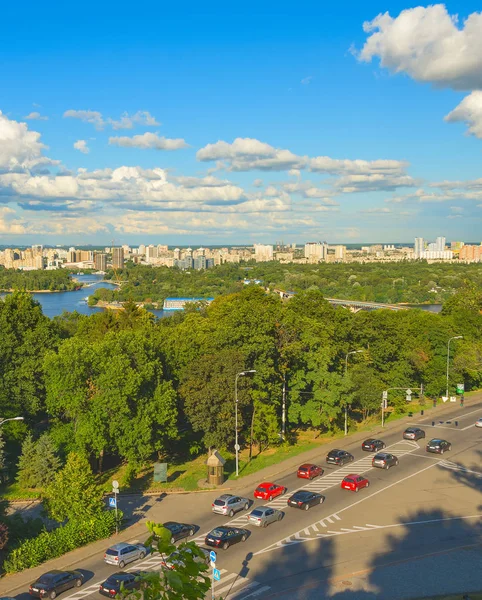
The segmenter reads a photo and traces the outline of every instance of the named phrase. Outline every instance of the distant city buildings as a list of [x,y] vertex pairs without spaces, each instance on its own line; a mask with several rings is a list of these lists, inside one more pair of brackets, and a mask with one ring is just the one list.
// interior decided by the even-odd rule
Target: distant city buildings
[[377,244],[350,249],[343,245],[330,245],[326,242],[308,242],[301,247],[291,244],[278,243],[274,246],[266,244],[255,244],[251,247],[245,246],[237,246],[217,248],[175,248],[170,250],[168,246],[163,244],[140,245],[136,249],[124,244],[122,247],[106,247],[103,251],[56,247],[52,248],[44,248],[40,245],[35,245],[29,248],[7,248],[0,252],[0,265],[7,269],[21,269],[25,270],[66,268],[93,269],[104,272],[113,267],[120,270],[128,260],[140,265],[162,266],[184,270],[203,270],[227,263],[278,261],[282,263],[312,264],[321,263],[342,263],[347,262],[376,263],[416,260],[425,260],[429,262],[482,262],[482,245],[467,244],[462,241],[452,241],[448,249],[445,237],[439,235],[434,242],[428,242],[421,237],[416,238],[413,247],[390,244]]

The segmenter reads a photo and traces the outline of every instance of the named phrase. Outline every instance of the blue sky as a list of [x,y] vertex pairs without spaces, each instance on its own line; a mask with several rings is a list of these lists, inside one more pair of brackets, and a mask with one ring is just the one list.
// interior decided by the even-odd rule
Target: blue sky
[[324,240],[331,243],[412,241],[415,236],[480,241],[482,228],[482,16],[473,2],[426,5],[399,3],[304,4],[246,3],[233,8],[217,1],[201,11],[199,4],[85,2],[80,5],[23,3],[21,19],[16,5],[3,7],[4,27],[0,41],[0,244],[49,243],[141,243],[198,244],[298,242]]

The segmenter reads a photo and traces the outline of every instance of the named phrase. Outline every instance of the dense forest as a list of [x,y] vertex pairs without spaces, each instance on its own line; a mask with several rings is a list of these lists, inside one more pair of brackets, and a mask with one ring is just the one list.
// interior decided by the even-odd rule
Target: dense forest
[[[143,266],[130,264],[116,274],[122,282],[120,290],[97,289],[91,298],[92,305],[98,301],[131,300],[138,302],[162,303],[167,296],[193,296],[212,297],[242,291],[244,279],[260,279],[264,287],[300,292],[311,290],[319,290],[326,297],[378,302],[418,304],[425,303],[443,303],[468,280],[482,288],[482,264],[428,264],[424,261],[417,261],[382,264],[343,263],[337,264],[322,263],[313,265],[283,264],[275,261],[267,263],[226,264],[204,271],[182,271],[176,268]],[[115,273],[109,272],[105,279],[113,278]]]
[[[428,398],[444,394],[448,339],[454,336],[464,336],[452,342],[450,357],[450,387],[463,380],[467,390],[482,386],[482,288],[468,283],[449,298],[439,315],[420,310],[360,312],[356,314],[330,305],[318,289],[303,290],[286,303],[255,285],[243,286],[242,291],[219,296],[209,306],[193,307],[157,321],[153,315],[129,302],[124,311],[99,313],[89,316],[72,313],[51,320],[43,315],[40,305],[27,293],[17,292],[0,301],[0,409],[2,417],[25,416],[24,423],[7,423],[3,428],[10,457],[19,455],[19,447],[30,430],[34,440],[47,433],[61,458],[75,451],[89,456],[99,470],[106,456],[138,466],[156,456],[167,456],[178,450],[200,452],[211,446],[232,448],[234,423],[233,399],[235,376],[245,369],[255,369],[253,376],[239,378],[240,437],[244,446],[279,444],[282,390],[286,383],[288,432],[304,427],[333,432],[343,427],[344,405],[350,405],[350,419],[359,421],[378,410],[383,389],[408,386],[415,390],[423,383]],[[389,394],[391,407],[405,407],[405,396],[394,392]],[[15,460],[7,460],[5,468],[14,478]],[[346,357],[353,349],[361,352]]]
[[71,279],[71,272],[63,269],[53,270],[35,270],[29,271],[6,269],[0,266],[0,291],[20,290],[33,291],[70,291],[75,289],[81,285]]

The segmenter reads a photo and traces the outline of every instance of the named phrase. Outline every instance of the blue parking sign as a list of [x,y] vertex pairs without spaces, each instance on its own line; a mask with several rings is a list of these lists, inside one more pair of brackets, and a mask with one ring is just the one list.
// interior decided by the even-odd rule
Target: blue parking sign
[[116,508],[116,498],[114,497],[109,497],[109,507]]

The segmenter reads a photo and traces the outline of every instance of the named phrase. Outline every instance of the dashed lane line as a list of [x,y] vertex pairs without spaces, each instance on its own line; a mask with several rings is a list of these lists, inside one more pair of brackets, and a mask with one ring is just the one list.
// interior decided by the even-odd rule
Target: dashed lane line
[[[359,504],[368,500],[381,493],[382,493],[395,486],[436,466],[439,463],[431,463],[430,465],[416,472],[386,486],[381,489],[374,492],[349,505],[348,506],[337,511],[338,516],[341,513],[351,509]],[[305,531],[302,529],[265,548],[254,553],[254,556],[277,550],[285,545],[289,545],[292,543],[299,543],[303,540],[294,539],[295,534]],[[303,541],[311,541],[317,538],[311,538]]]

